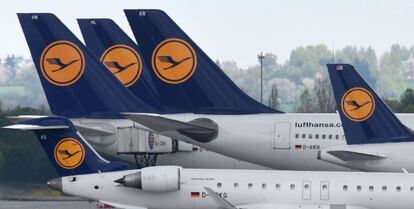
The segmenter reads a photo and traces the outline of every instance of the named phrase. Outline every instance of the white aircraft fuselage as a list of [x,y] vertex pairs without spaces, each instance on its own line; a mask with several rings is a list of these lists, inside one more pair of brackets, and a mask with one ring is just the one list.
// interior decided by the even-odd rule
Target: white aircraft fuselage
[[[224,208],[220,203],[212,199],[206,187],[211,189],[219,196],[237,208],[253,208],[257,209],[272,208],[299,208],[310,209],[323,208],[354,209],[372,208],[379,209],[411,209],[414,204],[414,174],[396,173],[330,172],[256,170],[229,170],[199,169],[186,169],[171,167],[157,167],[145,168],[141,170],[133,170],[63,177],[59,189],[68,194],[111,203],[116,203],[131,206],[154,209],[201,209]],[[114,182],[126,175],[140,172],[140,188],[130,187]],[[152,169],[146,172],[145,169]]]
[[[211,115],[183,114],[161,115],[169,118],[186,122],[198,118],[208,118],[214,121],[219,126],[218,136],[210,142],[202,143],[190,139],[180,139],[204,148],[191,151],[184,151],[166,152],[158,157],[157,165],[177,165],[194,168],[226,168],[263,169],[259,165],[275,169],[300,170],[330,170],[337,171],[350,169],[338,165],[345,165],[341,163],[334,163],[317,159],[318,151],[339,146],[347,146],[338,114],[311,114],[289,113],[282,114],[231,115]],[[124,135],[115,138],[113,134],[102,137],[96,137],[83,131],[79,130],[86,139],[100,152],[133,162],[133,157],[126,155],[117,155],[120,142]],[[401,172],[402,167],[397,164],[386,161],[373,161],[363,166],[353,168],[367,171],[388,171]],[[414,114],[397,114],[398,118],[407,126],[414,129]],[[112,124],[120,123],[127,131],[129,127],[145,128],[126,120],[115,120]],[[97,123],[92,119],[71,120],[76,124],[81,124],[86,126]],[[403,152],[409,162],[414,167],[414,154]],[[101,125],[96,125],[104,129],[113,129],[113,133],[118,133],[122,129]],[[414,171],[414,168],[404,166],[409,171]],[[400,154],[397,147],[395,152],[390,154]],[[131,133],[131,142],[135,140]],[[347,166],[353,167],[348,162]]]

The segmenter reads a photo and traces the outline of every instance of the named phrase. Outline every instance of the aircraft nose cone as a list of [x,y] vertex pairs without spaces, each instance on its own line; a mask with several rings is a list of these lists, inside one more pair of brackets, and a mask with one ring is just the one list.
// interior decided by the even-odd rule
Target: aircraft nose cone
[[47,182],[47,186],[53,189],[58,191],[62,191],[62,178],[54,178],[56,179],[52,179]]

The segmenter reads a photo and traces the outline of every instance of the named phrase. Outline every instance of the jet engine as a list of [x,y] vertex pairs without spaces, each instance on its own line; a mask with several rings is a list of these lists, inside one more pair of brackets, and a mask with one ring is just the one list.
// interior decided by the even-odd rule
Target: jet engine
[[142,169],[138,172],[126,175],[119,179],[114,182],[119,183],[127,187],[130,187],[140,189],[144,191],[153,192],[165,192],[176,191],[180,189],[180,171],[181,167],[175,166],[157,166],[153,167],[147,167]]

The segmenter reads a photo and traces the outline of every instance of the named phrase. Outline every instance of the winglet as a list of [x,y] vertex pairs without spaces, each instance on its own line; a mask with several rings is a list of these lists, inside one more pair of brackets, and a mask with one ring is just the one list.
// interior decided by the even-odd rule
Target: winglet
[[235,206],[222,197],[218,195],[215,191],[208,187],[204,187],[204,188],[210,196],[219,206],[219,208],[226,209],[238,209]]

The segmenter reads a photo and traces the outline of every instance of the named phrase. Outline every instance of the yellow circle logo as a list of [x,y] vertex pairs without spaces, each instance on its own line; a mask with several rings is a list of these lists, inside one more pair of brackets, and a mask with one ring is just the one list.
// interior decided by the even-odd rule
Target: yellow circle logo
[[76,82],[82,75],[84,71],[85,65],[85,61],[84,56],[81,50],[74,44],[68,41],[57,41],[50,44],[43,50],[40,61],[40,65],[43,76],[51,83],[58,86],[67,86],[72,84]]
[[132,48],[125,45],[119,44],[110,47],[105,51],[101,57],[101,61],[118,79],[124,86],[128,87],[132,85],[139,79],[142,69],[142,64],[141,59],[137,52]]
[[341,104],[342,108],[342,109],[346,117],[347,117],[351,120],[360,122],[365,120],[369,118],[372,114],[374,112],[375,106],[375,102],[373,97],[371,93],[367,90],[363,88],[353,88],[349,90],[344,94]]
[[196,54],[193,48],[186,42],[180,39],[173,38],[165,40],[159,44],[155,49],[152,56],[152,65],[155,72],[158,78],[167,83],[172,84],[179,84],[184,82],[190,78],[194,74],[197,64],[197,59]]
[[76,168],[81,165],[84,159],[85,155],[85,153],[83,145],[77,140],[73,138],[67,138],[62,140],[56,145],[56,146],[54,150],[54,156],[57,163],[62,167],[66,169],[72,169]]

